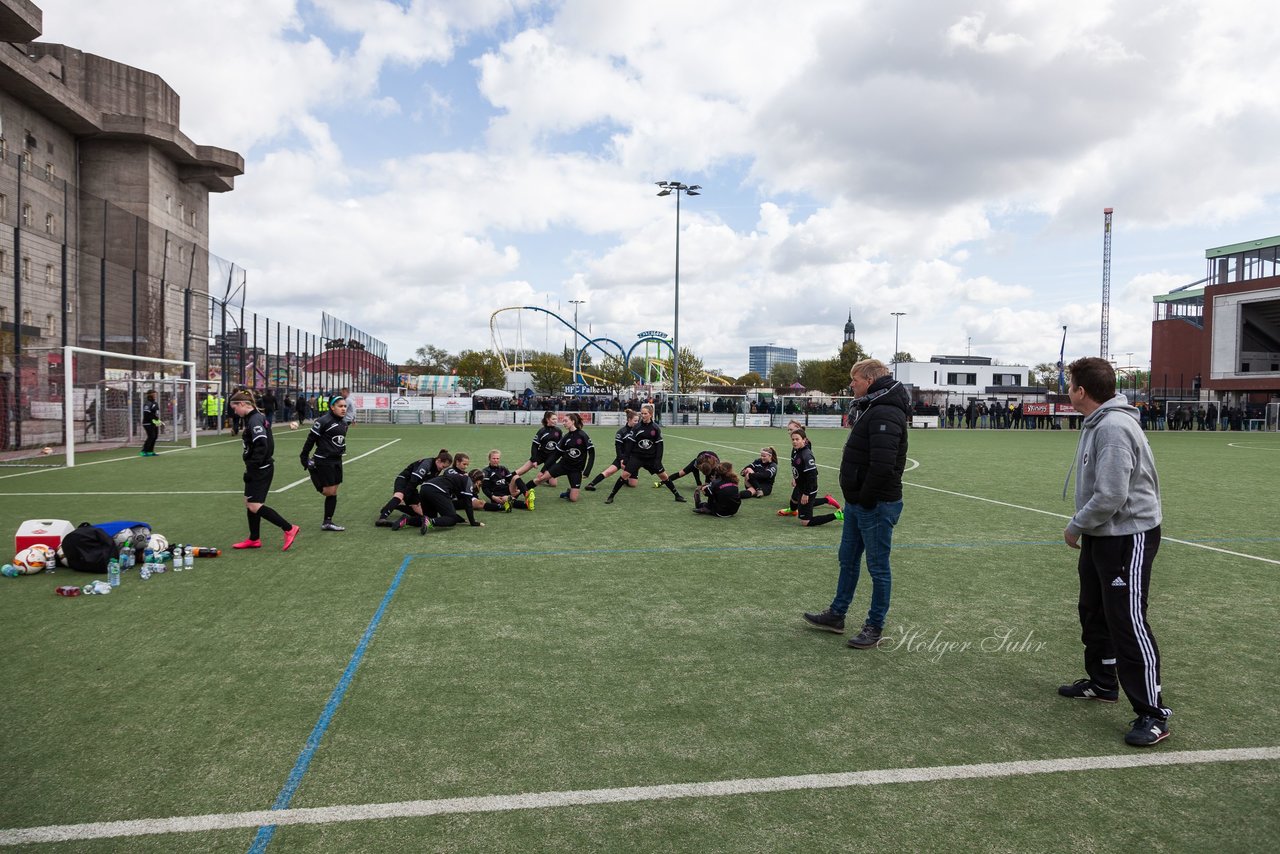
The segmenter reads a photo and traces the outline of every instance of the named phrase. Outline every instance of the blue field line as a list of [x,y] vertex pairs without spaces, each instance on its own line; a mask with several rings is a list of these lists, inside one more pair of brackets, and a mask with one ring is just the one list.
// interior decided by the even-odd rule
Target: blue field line
[[[316,724],[311,732],[271,810],[287,809],[307,770],[311,761],[359,666],[371,640],[407,569],[414,556],[406,556],[358,644],[341,678],[331,694]],[[250,854],[261,854],[270,842],[276,829],[276,825],[261,826],[249,850]]]

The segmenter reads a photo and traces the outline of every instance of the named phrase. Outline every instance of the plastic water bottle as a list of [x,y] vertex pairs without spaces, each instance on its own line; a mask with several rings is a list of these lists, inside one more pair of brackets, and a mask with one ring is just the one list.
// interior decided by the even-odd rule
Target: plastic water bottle
[[142,580],[146,580],[151,577],[154,564],[145,563],[139,571],[139,576]]
[[194,564],[194,548],[188,545],[184,552],[183,560],[185,568],[192,568]]
[[20,573],[17,568],[10,564],[4,564],[3,568],[0,571],[0,575],[7,577],[17,577]]
[[179,545],[176,545],[173,550],[173,570],[176,572],[181,572],[184,567],[183,546]]
[[108,565],[108,584],[112,587],[117,587],[120,585],[121,565],[118,559],[112,558]]
[[143,560],[144,564],[152,564],[156,562],[156,558],[154,549],[148,546],[144,551],[144,558]]

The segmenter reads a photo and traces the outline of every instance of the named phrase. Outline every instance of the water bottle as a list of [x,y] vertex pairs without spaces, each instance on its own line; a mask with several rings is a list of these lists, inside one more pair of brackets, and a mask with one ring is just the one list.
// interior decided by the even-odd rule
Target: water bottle
[[180,572],[184,569],[184,550],[182,545],[176,545],[173,550],[173,571]]
[[192,568],[194,564],[194,548],[188,545],[184,552],[184,556],[183,560],[185,568]]
[[5,577],[16,577],[21,574],[18,569],[11,564],[5,564],[1,570],[0,568],[0,573]]
[[146,580],[151,577],[154,564],[145,563],[139,571],[139,576],[142,580]]
[[143,563],[149,565],[156,562],[156,558],[154,549],[148,546],[144,551],[144,556]]
[[121,565],[119,559],[113,558],[109,561],[108,568],[108,584],[112,587],[118,587],[120,583]]

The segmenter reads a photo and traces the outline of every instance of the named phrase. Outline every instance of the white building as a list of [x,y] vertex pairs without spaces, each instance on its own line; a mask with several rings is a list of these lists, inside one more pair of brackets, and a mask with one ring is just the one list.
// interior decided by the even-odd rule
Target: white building
[[906,384],[916,387],[924,396],[957,402],[969,399],[1018,396],[1045,392],[1043,387],[1033,386],[1030,366],[997,364],[989,357],[961,356],[934,356],[927,362],[903,362],[893,366],[896,378]]

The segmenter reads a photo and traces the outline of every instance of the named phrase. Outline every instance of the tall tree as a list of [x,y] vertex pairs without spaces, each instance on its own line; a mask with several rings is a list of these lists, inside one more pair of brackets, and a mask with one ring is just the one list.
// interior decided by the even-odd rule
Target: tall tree
[[914,362],[915,361],[910,352],[906,351],[900,351],[894,355],[893,362],[898,363]]
[[592,372],[601,379],[606,387],[613,391],[618,392],[632,383],[633,378],[621,356],[610,356],[603,357],[599,365],[595,366]]
[[1057,364],[1045,362],[1035,365],[1032,371],[1033,378],[1041,385],[1045,386],[1048,391],[1052,393],[1057,393],[1066,391],[1059,389],[1058,374]]
[[800,375],[799,367],[796,363],[785,362],[775,364],[770,371],[768,379],[768,384],[776,388],[787,386],[797,381]]
[[562,359],[557,356],[549,354],[539,354],[533,358],[529,364],[529,372],[536,391],[542,394],[548,395],[561,393],[565,384],[569,381],[570,373]]
[[491,351],[478,351],[464,350],[459,357],[456,365],[459,376],[459,384],[470,392],[482,387],[502,389],[505,385],[505,376],[499,358]]
[[421,368],[423,373],[429,374],[446,375],[453,373],[457,365],[457,357],[440,348],[433,345],[428,345],[418,348],[415,352],[415,358],[407,360],[405,364]]
[[751,371],[739,377],[735,380],[735,384],[749,388],[757,388],[764,385],[764,380],[756,371]]

